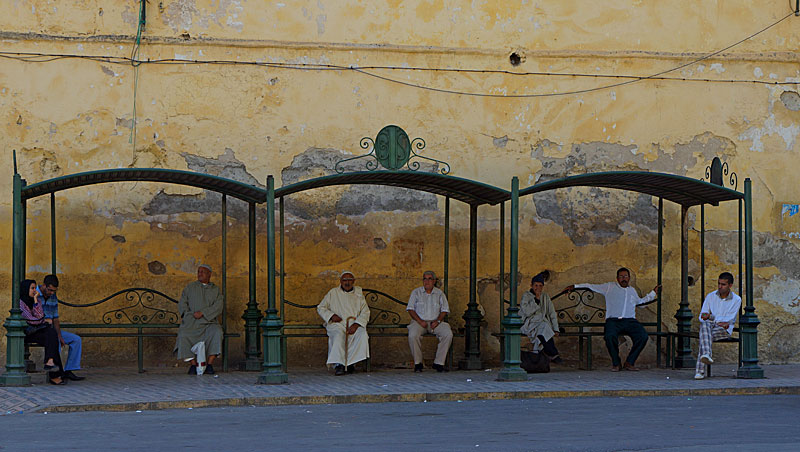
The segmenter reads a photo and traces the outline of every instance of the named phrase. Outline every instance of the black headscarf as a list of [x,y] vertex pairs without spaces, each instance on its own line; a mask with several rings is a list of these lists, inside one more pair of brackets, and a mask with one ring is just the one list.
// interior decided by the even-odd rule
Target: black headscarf
[[32,308],[35,300],[29,295],[29,292],[31,284],[36,284],[35,280],[28,279],[24,279],[20,284],[20,300],[26,304],[30,308]]

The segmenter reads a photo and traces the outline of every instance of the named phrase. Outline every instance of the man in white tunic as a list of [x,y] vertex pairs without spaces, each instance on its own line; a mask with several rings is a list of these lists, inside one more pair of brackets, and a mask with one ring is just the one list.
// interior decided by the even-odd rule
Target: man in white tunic
[[530,338],[533,348],[537,351],[541,349],[554,363],[559,364],[563,362],[552,338],[559,335],[559,326],[554,306],[548,294],[543,292],[545,280],[545,273],[539,273],[531,279],[531,289],[523,294],[520,304],[519,313],[524,322],[521,328],[521,332]]
[[[606,302],[606,320],[604,330],[604,337],[607,348],[612,360],[611,372],[617,372],[624,368],[625,370],[636,371],[641,370],[635,366],[635,362],[647,342],[648,336],[646,331],[636,319],[635,309],[637,305],[643,305],[655,300],[661,286],[657,285],[645,297],[640,298],[636,290],[629,286],[630,278],[630,271],[623,267],[618,269],[616,281],[603,284],[590,284],[586,283],[567,286],[568,291],[577,288],[587,288],[595,292],[603,294]],[[632,341],[632,346],[629,354],[623,366],[620,366],[618,335],[628,335]]]
[[335,365],[335,375],[342,375],[354,372],[354,364],[369,358],[369,351],[368,336],[366,330],[370,317],[370,312],[360,287],[354,286],[355,279],[353,273],[345,270],[340,276],[340,286],[331,289],[325,296],[317,308],[318,313],[323,320],[329,338],[328,343],[328,354],[327,365]]
[[434,271],[426,271],[423,275],[423,286],[414,289],[411,293],[407,307],[407,311],[413,320],[408,326],[408,340],[414,362],[414,372],[423,372],[423,357],[421,347],[421,338],[424,333],[434,333],[439,340],[433,366],[439,373],[447,370],[444,365],[452,340],[453,335],[449,324],[443,321],[449,311],[448,301],[444,293],[434,286],[437,279]]
[[188,374],[197,375],[196,366],[203,363],[198,363],[191,348],[199,342],[204,342],[207,359],[207,366],[204,373],[209,374],[215,374],[212,364],[221,351],[223,335],[222,329],[216,319],[223,312],[223,295],[219,287],[210,282],[212,272],[210,266],[203,264],[197,268],[197,280],[187,285],[183,291],[178,306],[179,313],[181,320],[176,345],[178,360],[191,360],[191,364]]
[[718,279],[718,289],[708,294],[703,303],[700,316],[699,348],[695,379],[705,379],[705,364],[712,364],[712,342],[730,338],[741,308],[741,298],[731,290],[734,280],[733,275],[728,272],[722,272]]

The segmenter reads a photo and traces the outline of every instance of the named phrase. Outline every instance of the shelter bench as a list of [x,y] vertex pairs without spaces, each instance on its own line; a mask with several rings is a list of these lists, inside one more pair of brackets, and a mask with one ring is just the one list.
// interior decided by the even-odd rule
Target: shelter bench
[[[367,328],[370,345],[373,338],[382,337],[408,337],[407,325],[411,321],[405,310],[407,303],[383,292],[374,289],[362,288],[363,293],[370,311],[370,318]],[[301,323],[284,320],[283,330],[281,335],[282,361],[283,370],[287,371],[287,338],[327,338],[327,333],[322,323]],[[309,305],[295,303],[284,299],[284,309],[288,306],[305,310],[314,309],[314,316],[317,316],[316,310],[317,304]],[[447,366],[453,369],[453,345],[452,342],[448,353]],[[453,328],[453,337],[463,337],[464,333]],[[365,363],[367,372],[371,370],[371,360],[369,357]],[[433,334],[426,333],[422,337],[437,337]]]
[[[579,368],[588,370],[592,370],[592,337],[604,337],[605,308],[592,304],[595,294],[591,289],[577,288],[569,292],[564,290],[551,298],[555,306],[557,300],[566,300],[566,306],[556,309],[559,326],[559,337],[578,337],[578,348]],[[661,338],[665,339],[667,349],[666,355],[671,357],[671,341],[668,340],[670,332],[659,331],[657,322],[640,322],[645,329],[649,337],[654,337],[657,341],[656,354],[657,366],[661,367]],[[491,334],[500,340],[501,360],[504,360],[504,346],[505,334],[501,332]]]
[[[101,323],[80,323],[60,322],[60,328],[71,331],[78,330],[81,338],[98,337],[123,338],[134,336],[137,340],[137,361],[139,374],[144,372],[144,338],[157,337],[177,337],[177,330],[180,325],[180,320],[177,310],[177,305],[179,301],[155,289],[143,288],[126,288],[100,300],[85,304],[73,304],[59,300],[59,304],[76,308],[85,308],[106,304],[112,309],[101,314]],[[237,333],[228,333],[223,313],[221,325],[223,329],[223,371],[227,371],[228,367],[227,355],[229,338],[241,336]],[[38,345],[25,342],[25,355],[26,371],[31,372],[35,370],[35,364],[30,359],[29,347]]]
[[[669,333],[669,341],[668,350],[677,351],[677,340],[680,338],[687,338],[697,340],[699,341],[699,332],[693,332],[673,332]],[[713,344],[740,344],[739,327],[735,327],[734,330],[735,336],[713,342]],[[667,364],[674,369],[676,368],[676,362],[675,355],[668,352],[668,359],[671,361]],[[705,365],[706,377],[711,377],[711,369],[712,365]],[[738,353],[738,364],[741,365],[742,361],[742,353],[741,346],[739,346]]]

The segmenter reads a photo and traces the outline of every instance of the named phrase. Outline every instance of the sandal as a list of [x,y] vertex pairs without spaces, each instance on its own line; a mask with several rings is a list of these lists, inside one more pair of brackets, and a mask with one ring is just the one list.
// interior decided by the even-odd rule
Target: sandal
[[66,380],[60,377],[56,377],[60,379],[60,382],[55,382],[56,378],[52,379],[48,379],[48,382],[53,385],[64,385],[66,384]]

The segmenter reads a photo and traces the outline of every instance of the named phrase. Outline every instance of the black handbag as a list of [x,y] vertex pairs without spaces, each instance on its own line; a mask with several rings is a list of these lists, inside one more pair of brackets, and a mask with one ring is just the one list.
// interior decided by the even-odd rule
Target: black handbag
[[39,331],[44,329],[50,326],[50,324],[46,322],[44,322],[44,323],[36,325],[29,325],[25,328],[25,332],[26,336],[29,336],[34,334]]
[[550,373],[550,360],[548,356],[543,353],[535,353],[527,351],[521,351],[521,367],[528,373]]

